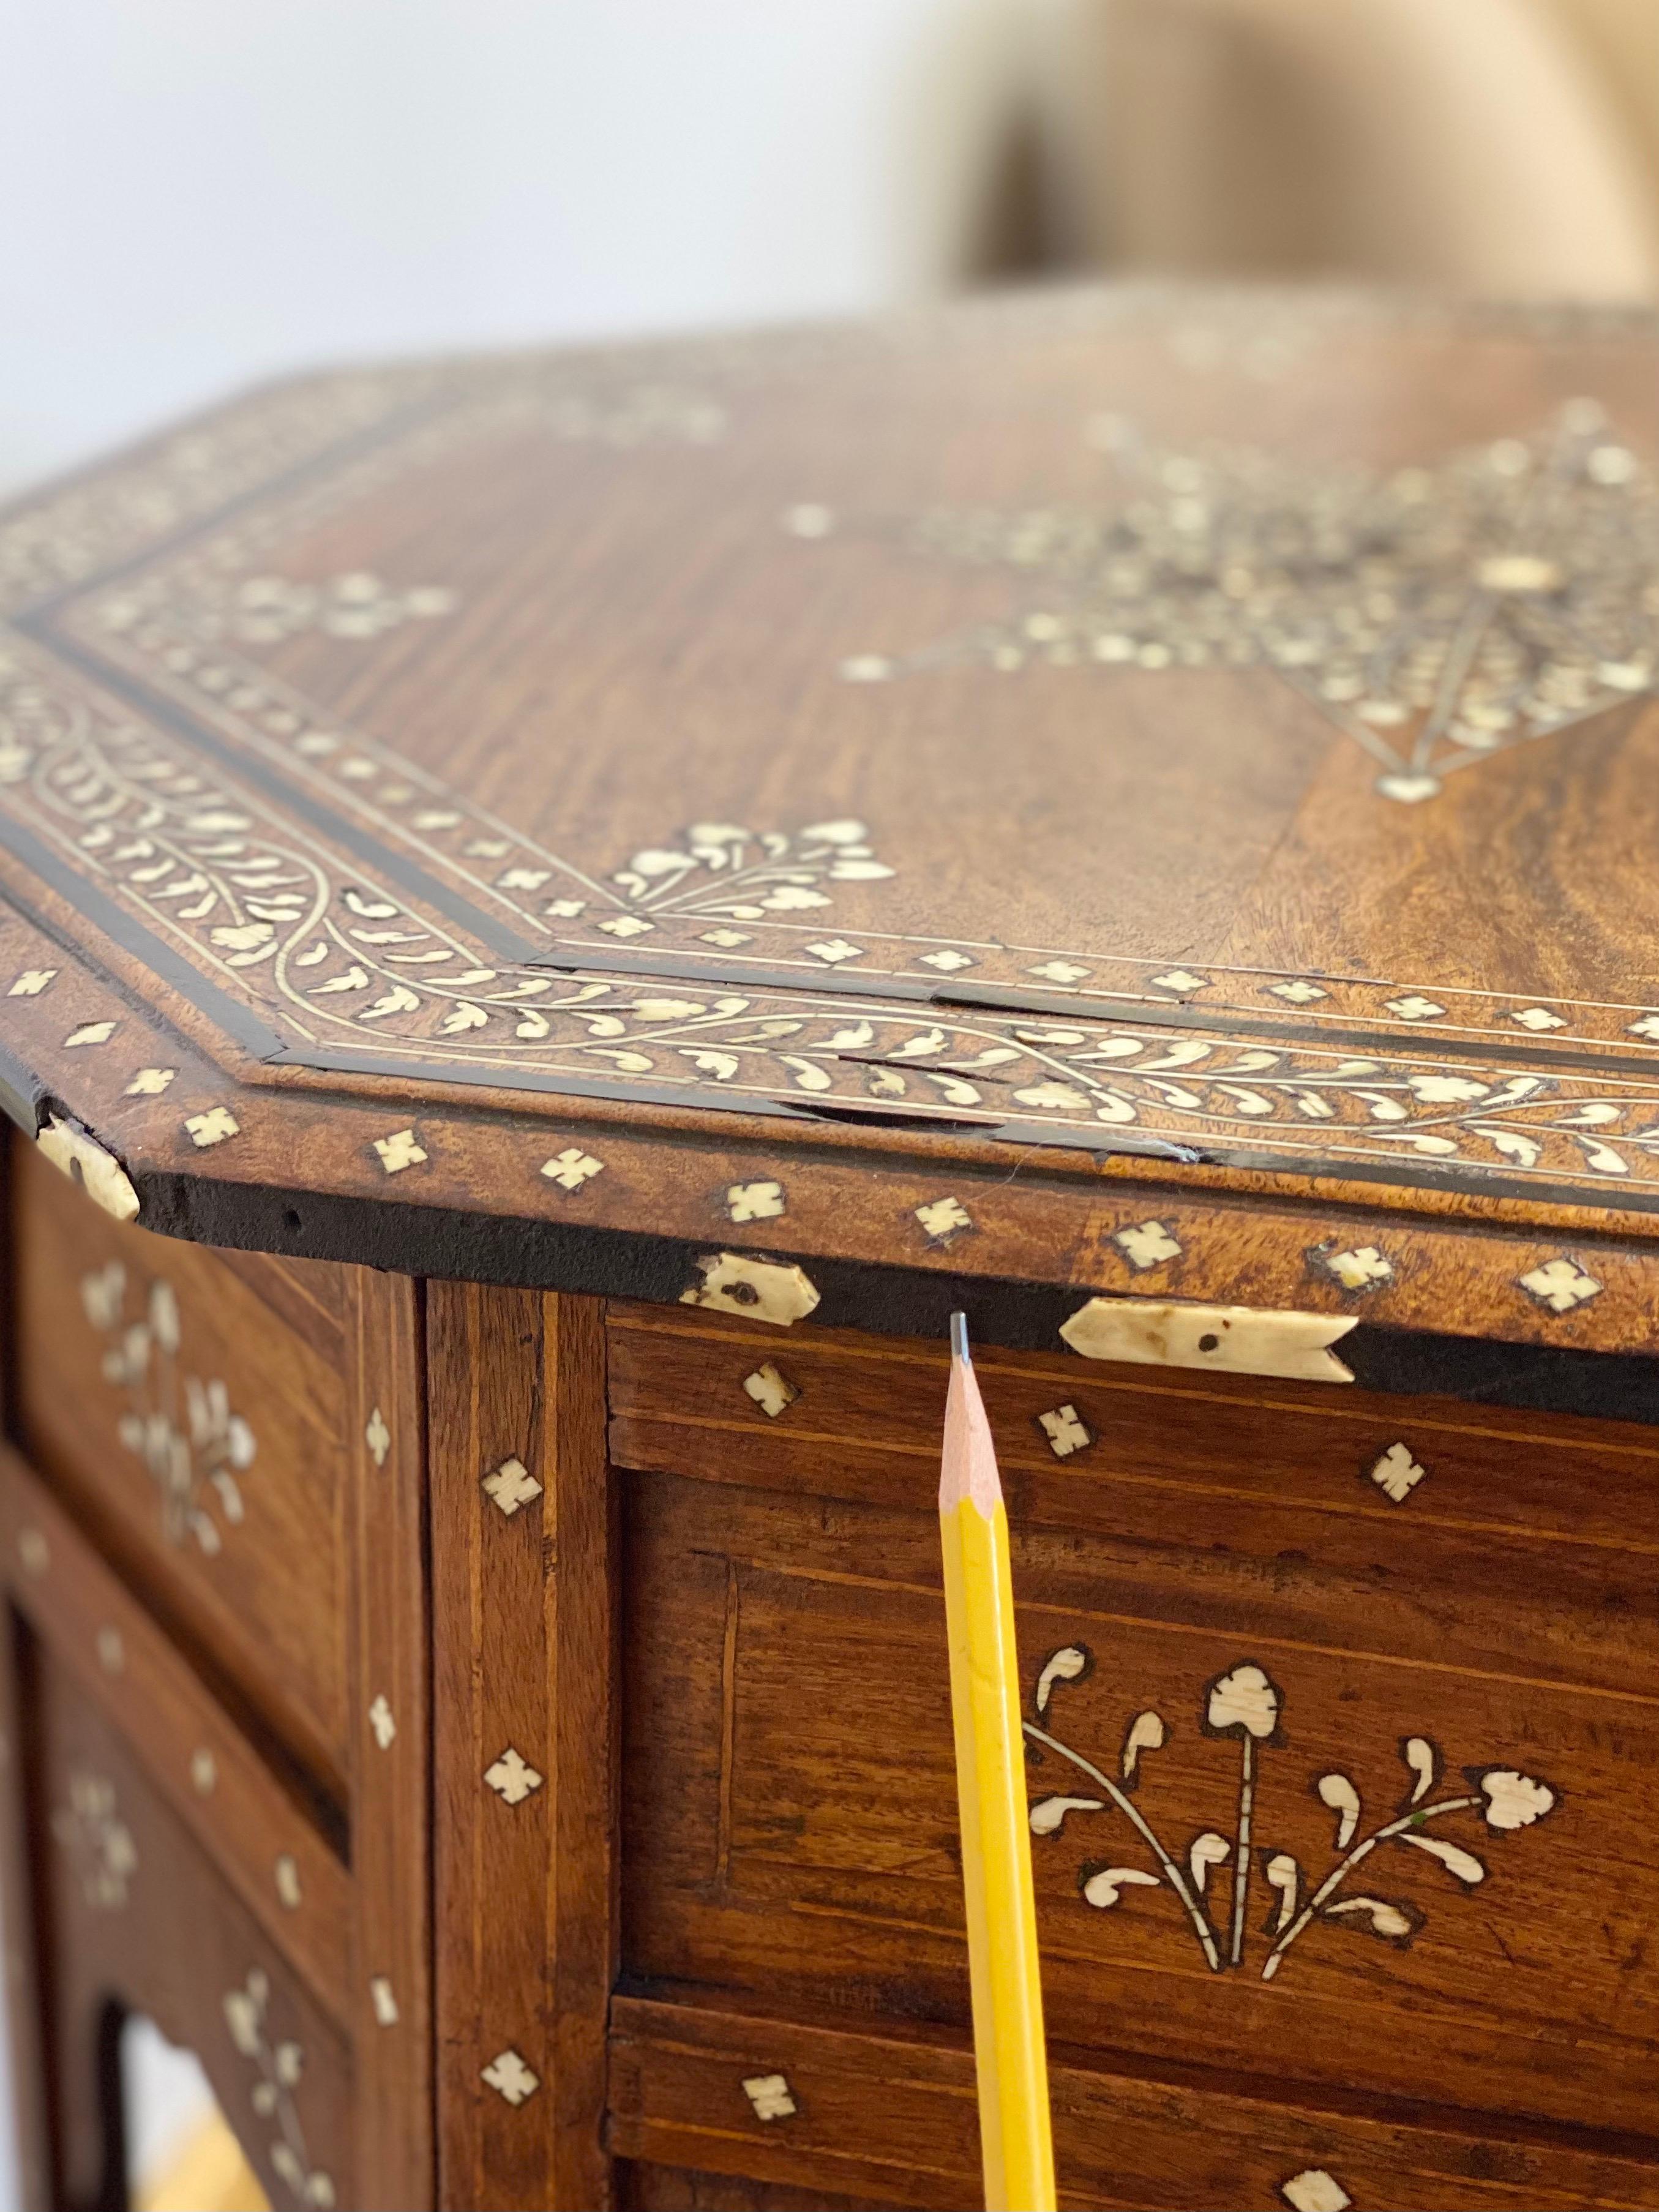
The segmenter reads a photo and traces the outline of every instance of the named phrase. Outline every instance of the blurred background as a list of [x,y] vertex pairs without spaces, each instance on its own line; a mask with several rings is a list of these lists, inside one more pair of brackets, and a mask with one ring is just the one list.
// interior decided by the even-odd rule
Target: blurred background
[[[1096,276],[1387,283],[1535,298],[1659,300],[1659,0],[6,0],[13,87],[0,139],[0,495],[252,381],[318,362],[869,311],[979,285]],[[201,2077],[141,2023],[130,2041],[129,2097],[141,2203],[179,2212],[227,2212],[260,2201],[210,2130]],[[0,2100],[0,2212],[17,2207],[8,2106]]]
[[302,363],[430,349],[860,311],[980,283],[1090,270],[1236,277],[1337,276],[1493,292],[1629,299],[1659,293],[1659,6],[1655,0],[7,0],[14,88],[1,140],[0,490],[12,489],[245,381]]

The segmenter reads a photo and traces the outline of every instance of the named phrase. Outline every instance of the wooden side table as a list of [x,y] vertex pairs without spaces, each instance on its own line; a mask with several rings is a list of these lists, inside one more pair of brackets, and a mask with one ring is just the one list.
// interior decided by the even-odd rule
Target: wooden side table
[[1650,316],[1103,291],[976,304],[877,326],[339,374],[262,392],[0,517],[0,1075],[9,1115],[3,1526],[8,1975],[32,2108],[32,2201],[76,2209],[123,2202],[119,2023],[137,2010],[197,2051],[274,2205],[328,2208],[961,2206],[979,2176],[933,1499],[949,1312],[968,1311],[1011,1504],[1062,2201],[1129,2208],[1659,2207],[1656,2068],[1655,1202],[1659,1197],[1653,842],[1659,781],[1659,326]]

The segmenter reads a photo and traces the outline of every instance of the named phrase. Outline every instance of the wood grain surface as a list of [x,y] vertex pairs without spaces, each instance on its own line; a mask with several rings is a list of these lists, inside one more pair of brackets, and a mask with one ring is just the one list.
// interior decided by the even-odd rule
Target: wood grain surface
[[437,1775],[434,1869],[441,1917],[436,1978],[440,2203],[457,2212],[530,2203],[600,2209],[611,2203],[610,2163],[603,2150],[607,2008],[616,1970],[615,1696],[612,1533],[605,1452],[603,1316],[587,1302],[434,1282],[427,1287],[431,1438],[434,1753]]
[[[987,1358],[981,1373],[1008,1488],[1036,1827],[1034,1856],[1050,2035],[1193,2075],[1208,2090],[1261,2075],[1318,2104],[1359,2094],[1391,2111],[1450,2104],[1559,2130],[1647,2135],[1652,2021],[1644,1830],[1654,1787],[1653,1610],[1640,1556],[1652,1462],[1636,1431],[1489,1429],[1453,1404],[1344,1396],[1328,1416],[1315,1388],[1117,1374],[1098,1392],[1059,1364]],[[671,1331],[637,1312],[613,1322],[613,1455],[625,1469],[623,1970],[640,1987],[727,1991],[811,2019],[827,2008],[965,2026],[966,2014],[928,1411],[944,1364],[933,1350],[790,1342],[694,1317]],[[794,1395],[772,1415],[745,1385],[766,1364]]]
[[[847,1290],[881,1305],[872,1268],[1100,1288],[1099,1230],[1182,1211],[1182,1297],[1286,1296],[1340,1211],[1358,1210],[1391,1267],[1366,1293],[1375,1324],[1626,1350],[1645,1340],[1640,1292],[1659,1189],[1659,1024],[1649,960],[1659,528],[1651,316],[1127,290],[980,302],[882,325],[325,375],[263,392],[0,518],[8,740],[0,816],[0,1031],[11,1111],[29,1131],[63,1108],[118,1159],[151,1225],[221,1243],[394,1263],[407,1272],[676,1297],[714,1239],[862,1271]],[[1515,1285],[1561,1259],[1595,1285],[1555,1304]],[[951,1198],[975,1234],[917,1236],[916,1212]],[[932,1325],[900,1290],[894,1326]],[[782,1207],[727,1194],[775,1183]]]

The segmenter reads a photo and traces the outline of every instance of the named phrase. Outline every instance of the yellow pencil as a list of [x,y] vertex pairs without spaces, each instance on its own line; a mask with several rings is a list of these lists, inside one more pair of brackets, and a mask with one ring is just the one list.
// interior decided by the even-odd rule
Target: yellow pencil
[[990,1431],[971,1364],[964,1316],[951,1320],[951,1366],[945,1421],[939,1504],[986,2212],[1054,2212],[1055,2198],[1006,1516]]

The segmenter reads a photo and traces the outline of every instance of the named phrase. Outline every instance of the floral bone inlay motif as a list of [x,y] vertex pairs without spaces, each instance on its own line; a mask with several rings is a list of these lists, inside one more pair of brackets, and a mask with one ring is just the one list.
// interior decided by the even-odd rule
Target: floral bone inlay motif
[[143,1303],[143,1319],[126,1320],[128,1278],[123,1263],[113,1260],[81,1279],[81,1297],[88,1320],[112,1342],[101,1362],[105,1380],[126,1387],[131,1407],[117,1424],[120,1442],[143,1461],[161,1492],[163,1533],[173,1545],[191,1539],[210,1558],[222,1550],[223,1536],[210,1505],[233,1528],[243,1522],[245,1505],[239,1477],[252,1464],[257,1440],[245,1419],[232,1410],[226,1383],[180,1373],[181,1322],[176,1295],[164,1278],[152,1280]]
[[1129,482],[1113,505],[934,510],[898,530],[921,556],[1003,573],[1024,602],[1005,617],[895,656],[864,652],[842,663],[843,678],[871,683],[972,659],[1006,673],[1035,666],[1166,670],[1267,668],[1305,698],[1372,758],[1380,796],[1408,805],[1436,798],[1448,775],[1659,685],[1659,608],[1650,582],[1659,562],[1659,482],[1611,433],[1595,402],[1571,400],[1547,430],[1389,472],[1211,447],[1183,454],[1152,452],[1127,423],[1108,417],[1090,433]]
[[[1086,1905],[1101,1911],[1117,1905],[1125,1887],[1167,1887],[1176,1893],[1212,1972],[1243,1966],[1253,1856],[1275,1901],[1264,1926],[1271,1944],[1261,1970],[1263,1981],[1273,1980],[1291,1948],[1315,1923],[1359,1930],[1408,1948],[1427,1917],[1413,1902],[1369,1894],[1339,1894],[1351,1875],[1382,1845],[1394,1844],[1424,1853],[1467,1889],[1486,1880],[1487,1865],[1468,1849],[1426,1828],[1452,1814],[1472,1814],[1498,1834],[1531,1826],[1553,1811],[1559,1797],[1553,1786],[1504,1765],[1465,1768],[1469,1790],[1432,1799],[1444,1765],[1442,1754],[1430,1739],[1413,1735],[1400,1744],[1408,1782],[1402,1810],[1360,1836],[1364,1809],[1360,1791],[1347,1773],[1332,1770],[1314,1778],[1314,1794],[1334,1816],[1334,1866],[1316,1883],[1291,1852],[1255,1844],[1259,1759],[1264,1747],[1283,1746],[1284,1693],[1261,1667],[1243,1661],[1215,1678],[1206,1688],[1200,1712],[1203,1734],[1237,1739],[1241,1775],[1231,1836],[1208,1830],[1188,1846],[1185,1868],[1168,1850],[1133,1796],[1142,1753],[1164,1750],[1170,1734],[1160,1715],[1146,1711],[1133,1719],[1125,1740],[1121,1782],[1034,1720],[1024,1723],[1028,1739],[1078,1769],[1097,1795],[1044,1794],[1030,1808],[1031,1832],[1042,1838],[1063,1834],[1068,1819],[1119,1812],[1128,1820],[1155,1861],[1155,1870],[1130,1869],[1091,1858],[1079,1869],[1079,1889]],[[1073,1644],[1049,1655],[1037,1674],[1034,1702],[1039,1720],[1048,1721],[1055,1688],[1093,1674],[1096,1662],[1086,1646]],[[1231,1864],[1227,1910],[1212,1913],[1207,1895],[1210,1875]]]
[[85,1769],[76,1769],[68,1778],[68,1802],[52,1812],[52,1834],[73,1863],[85,1901],[96,1910],[114,1911],[126,1905],[130,1883],[138,1869],[137,1853],[131,1833],[119,1815],[114,1786],[107,1778]]
[[271,1990],[268,1978],[261,1969],[250,1970],[244,1985],[226,1994],[222,2006],[232,2040],[239,2053],[255,2065],[259,2076],[249,2094],[253,2112],[263,2120],[275,2120],[279,2132],[266,2151],[270,2164],[298,2204],[331,2212],[337,2201],[331,2178],[310,2162],[295,2094],[304,2072],[304,2053],[299,2043],[290,2040],[270,2041],[266,2026]]

